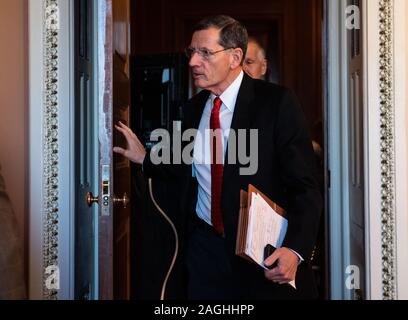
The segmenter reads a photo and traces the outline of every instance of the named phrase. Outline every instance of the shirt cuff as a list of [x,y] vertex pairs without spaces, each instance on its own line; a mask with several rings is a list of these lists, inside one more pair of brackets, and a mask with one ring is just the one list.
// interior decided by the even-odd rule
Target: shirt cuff
[[296,254],[299,259],[298,265],[300,265],[304,260],[301,255],[296,252],[296,251],[289,248],[289,250],[290,250],[295,254]]

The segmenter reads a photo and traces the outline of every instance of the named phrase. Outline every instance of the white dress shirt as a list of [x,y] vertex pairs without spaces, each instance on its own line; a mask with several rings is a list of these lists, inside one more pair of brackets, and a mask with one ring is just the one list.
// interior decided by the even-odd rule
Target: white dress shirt
[[[195,140],[193,155],[193,176],[197,177],[198,185],[198,195],[196,209],[197,215],[206,222],[211,225],[211,163],[210,136],[210,118],[214,100],[216,96],[211,94],[205,106],[199,126],[197,136]],[[231,84],[219,97],[222,102],[220,110],[220,124],[223,135],[223,160],[226,151],[228,138],[238,93],[243,79],[243,70]]]

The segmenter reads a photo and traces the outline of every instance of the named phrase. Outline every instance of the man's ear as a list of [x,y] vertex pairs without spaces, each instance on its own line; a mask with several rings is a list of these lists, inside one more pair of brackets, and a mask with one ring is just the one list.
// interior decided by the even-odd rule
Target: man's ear
[[243,52],[241,48],[234,48],[236,49],[231,49],[233,50],[231,55],[232,57],[232,59],[231,68],[234,69],[240,66],[242,61],[243,61],[244,57],[243,56]]

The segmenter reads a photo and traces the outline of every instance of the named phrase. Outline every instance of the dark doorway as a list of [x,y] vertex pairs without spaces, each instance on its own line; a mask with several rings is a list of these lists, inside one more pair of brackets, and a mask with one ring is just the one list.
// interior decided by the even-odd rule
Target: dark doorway
[[[314,143],[319,170],[319,182],[324,195],[324,186],[323,115],[322,63],[323,1],[319,0],[224,0],[226,1],[210,0],[204,3],[185,0],[165,1],[156,1],[140,0],[131,3],[131,40],[132,66],[131,70],[132,94],[131,110],[133,130],[143,132],[143,104],[140,100],[140,92],[142,84],[138,82],[141,77],[152,80],[151,84],[154,86],[154,77],[161,77],[168,62],[160,63],[160,59],[170,59],[181,54],[190,41],[193,25],[205,16],[219,14],[230,15],[245,24],[250,35],[258,39],[266,50],[269,63],[268,69],[269,75],[267,79],[290,88],[296,93],[304,110]],[[325,234],[326,214],[323,212],[319,236],[314,253],[313,263],[321,299],[328,299],[328,266],[326,262],[327,243]],[[188,94],[184,91],[179,96],[179,101],[167,113],[167,120],[163,123],[163,107],[158,111],[157,120],[161,127],[165,127],[168,120],[177,120],[178,116],[177,110],[183,100],[194,93],[194,89],[184,81],[176,83],[184,88],[175,88],[176,95],[188,87]],[[184,74],[188,66],[181,63],[176,74]],[[157,80],[158,92],[169,89]],[[156,59],[154,68],[147,69],[149,59]],[[157,124],[151,126],[146,132],[158,126]],[[146,67],[144,72],[140,74],[142,66]],[[138,284],[133,281],[133,287]]]

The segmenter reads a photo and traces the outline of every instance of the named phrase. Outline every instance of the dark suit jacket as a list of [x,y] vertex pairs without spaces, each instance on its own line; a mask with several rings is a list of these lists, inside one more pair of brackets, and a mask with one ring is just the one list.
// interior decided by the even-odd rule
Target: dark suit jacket
[[[258,172],[250,176],[240,175],[240,163],[230,164],[225,157],[222,196],[222,211],[226,237],[230,250],[230,256],[236,280],[242,283],[242,298],[266,299],[311,298],[317,298],[311,267],[309,263],[317,232],[320,213],[322,208],[320,191],[315,178],[316,170],[314,155],[303,112],[290,91],[282,87],[262,81],[252,79],[245,75],[238,95],[232,122],[231,129],[258,129]],[[296,279],[297,291],[286,285],[277,285],[265,278],[263,269],[235,255],[235,244],[238,219],[240,189],[248,189],[248,184],[252,184],[286,210],[288,215],[288,229],[283,245],[299,253],[306,260],[299,266]],[[182,243],[186,239],[185,235],[189,229],[189,222],[194,215],[197,198],[197,180],[191,177],[191,165],[154,165],[148,155],[143,164],[145,176],[153,178],[158,200],[176,224]],[[187,103],[184,113],[183,129],[198,128],[203,110],[210,93],[206,91],[202,91]],[[183,251],[180,252],[180,267],[175,273],[184,271],[182,264]],[[177,274],[173,276],[181,286],[183,277]],[[247,150],[249,150],[249,133],[247,139]]]

